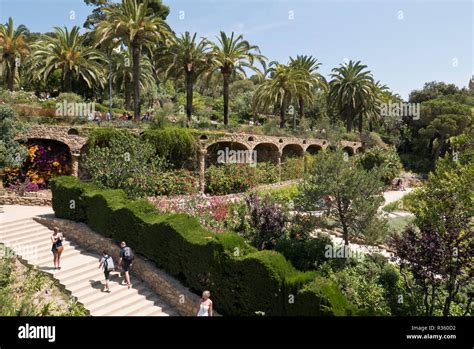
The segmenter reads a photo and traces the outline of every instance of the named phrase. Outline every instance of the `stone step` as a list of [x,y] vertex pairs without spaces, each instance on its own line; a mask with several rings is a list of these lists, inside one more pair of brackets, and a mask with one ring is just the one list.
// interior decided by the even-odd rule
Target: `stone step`
[[12,230],[3,231],[0,235],[0,239],[8,239],[25,237],[33,235],[35,235],[35,233],[41,233],[46,237],[52,236],[51,235],[51,231],[48,230],[43,227],[33,226],[31,226],[26,229]]
[[[154,304],[145,298],[153,293],[149,290],[145,290],[141,295],[136,294],[134,295],[127,295],[127,294],[119,299],[124,300],[126,299],[126,302],[119,301],[115,301],[104,303],[106,304],[101,303],[97,304],[90,309],[92,315],[103,316],[108,313],[112,313],[115,311],[120,310],[121,313],[129,313],[134,306],[139,308],[146,304],[149,306],[154,306]],[[132,291],[133,289],[128,290]]]

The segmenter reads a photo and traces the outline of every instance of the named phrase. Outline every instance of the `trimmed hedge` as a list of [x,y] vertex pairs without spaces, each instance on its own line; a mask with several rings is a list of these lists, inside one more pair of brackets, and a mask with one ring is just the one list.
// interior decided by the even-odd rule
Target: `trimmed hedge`
[[314,272],[302,272],[297,270],[277,251],[257,251],[235,233],[214,234],[204,229],[195,218],[182,214],[158,214],[154,207],[145,200],[129,201],[122,190],[102,190],[90,184],[81,183],[75,177],[56,177],[52,182],[53,208],[57,217],[88,223],[90,228],[103,235],[118,241],[125,240],[139,254],[151,260],[199,294],[204,289],[211,289],[217,311],[225,315],[254,315],[258,310],[268,315],[354,315],[356,310],[342,294],[336,285],[328,280],[319,278]]

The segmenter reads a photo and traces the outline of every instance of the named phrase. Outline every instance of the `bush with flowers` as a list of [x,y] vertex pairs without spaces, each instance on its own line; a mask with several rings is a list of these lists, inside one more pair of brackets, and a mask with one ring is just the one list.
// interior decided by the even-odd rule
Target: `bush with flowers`
[[13,189],[22,185],[22,183],[28,183],[28,185],[23,185],[26,191],[34,191],[46,188],[50,180],[55,176],[66,175],[70,173],[71,168],[70,159],[70,155],[67,147],[57,142],[49,141],[41,141],[37,140],[28,144],[28,152],[26,160],[22,166],[17,168],[6,168],[4,171],[3,181],[6,186]]

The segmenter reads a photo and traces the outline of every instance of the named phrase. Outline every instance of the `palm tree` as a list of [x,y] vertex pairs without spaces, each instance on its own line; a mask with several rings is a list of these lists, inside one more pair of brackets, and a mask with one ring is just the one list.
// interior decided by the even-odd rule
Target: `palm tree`
[[[309,89],[314,90],[318,88],[325,90],[327,89],[327,83],[325,79],[322,75],[317,72],[321,64],[316,59],[311,56],[301,55],[297,55],[295,58],[290,57],[290,62],[289,66],[294,69],[298,69],[302,71],[302,73],[306,75],[306,79],[311,84],[306,85]],[[305,100],[304,95],[312,96],[311,92],[298,95],[298,100],[300,116],[302,118],[304,118],[304,112],[305,102],[310,102],[314,99]]]
[[96,84],[102,86],[104,82],[104,72],[103,65],[106,61],[104,55],[93,47],[89,47],[84,44],[84,37],[80,35],[78,26],[74,26],[70,32],[67,28],[54,27],[54,36],[44,36],[35,44],[32,56],[32,65],[31,69],[35,78],[41,78],[46,80],[51,73],[56,69],[60,69],[62,74],[61,76],[62,88],[64,92],[71,92],[74,79],[83,79],[90,88]]
[[[133,72],[131,62],[131,53],[129,48],[118,53],[114,52],[111,56],[112,62],[112,81],[118,90],[124,90],[125,108],[129,110],[131,109],[132,92],[132,84],[131,86]],[[147,88],[155,85],[155,78],[153,74],[153,68],[148,56],[142,56],[140,60],[140,88]]]
[[374,91],[373,86],[373,79],[370,71],[366,70],[367,66],[361,64],[360,61],[355,62],[351,60],[347,63],[334,68],[331,75],[329,98],[329,102],[334,105],[346,120],[346,127],[348,132],[352,131],[354,118],[359,117],[359,133],[362,129],[363,111],[372,104]]
[[211,43],[212,51],[212,63],[216,70],[220,71],[223,77],[224,120],[224,124],[228,125],[229,103],[229,84],[231,75],[236,74],[240,75],[242,78],[246,78],[246,73],[244,68],[248,68],[257,72],[257,68],[253,65],[255,60],[263,61],[265,57],[261,55],[258,46],[250,45],[248,41],[243,40],[243,36],[241,34],[234,38],[234,32],[232,32],[230,37],[221,31],[218,40],[218,44],[214,43]]
[[120,4],[111,3],[102,9],[106,19],[97,24],[94,30],[94,34],[99,44],[115,37],[121,38],[127,46],[131,48],[132,56],[132,76],[134,103],[134,110],[135,118],[139,118],[140,114],[140,77],[142,49],[145,47],[150,47],[157,44],[157,42],[165,40],[171,36],[171,30],[162,18],[154,15],[149,9],[148,0],[141,2],[134,0],[122,0]]
[[273,64],[270,72],[271,78],[264,81],[256,90],[253,97],[253,106],[257,109],[265,109],[271,106],[279,109],[280,117],[280,128],[285,128],[285,120],[286,110],[292,101],[302,97],[305,100],[310,100],[312,97],[311,83],[307,80],[307,76],[302,70],[296,69],[280,64]]
[[193,109],[193,91],[196,80],[201,74],[211,70],[211,66],[210,43],[203,37],[198,43],[196,39],[197,34],[192,35],[187,31],[179,37],[175,38],[165,52],[158,57],[158,62],[167,67],[164,73],[166,77],[173,77],[177,78],[184,76],[186,88],[186,110],[188,121],[191,121]]
[[26,43],[26,37],[28,34],[28,29],[23,25],[19,25],[15,30],[13,20],[10,16],[7,25],[0,25],[0,53],[1,51],[0,61],[4,63],[4,69],[6,72],[5,77],[7,84],[7,88],[12,92],[14,85],[14,80],[16,75],[17,59],[25,57],[29,53],[29,49]]

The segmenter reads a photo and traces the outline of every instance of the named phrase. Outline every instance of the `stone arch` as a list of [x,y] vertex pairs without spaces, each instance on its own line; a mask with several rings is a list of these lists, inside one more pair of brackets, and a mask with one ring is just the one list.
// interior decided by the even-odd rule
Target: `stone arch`
[[64,161],[66,165],[65,169],[66,171],[61,175],[69,175],[74,174],[73,153],[69,144],[61,140],[50,137],[43,137],[45,138],[37,137],[30,137],[32,138],[27,138],[26,143],[27,145],[38,144],[45,147],[48,154],[55,155],[63,153],[65,157]]
[[304,155],[304,150],[302,146],[298,144],[286,144],[282,149],[282,158],[284,159],[290,157],[303,157]]
[[318,153],[322,150],[323,150],[322,146],[321,146],[318,144],[311,144],[306,148],[306,152],[312,155],[314,155]]
[[68,135],[77,136],[79,136],[79,133],[77,129],[75,128],[70,128],[67,132]]
[[353,156],[354,154],[354,150],[353,148],[349,146],[345,146],[342,150],[348,154],[349,156]]
[[219,141],[209,144],[206,148],[207,152],[206,159],[206,167],[209,167],[211,165],[218,165],[218,159],[219,153],[217,152],[223,151],[225,152],[227,148],[229,151],[233,150],[237,151],[241,150],[248,151],[250,150],[246,145],[238,142],[226,141]]
[[360,146],[356,148],[355,151],[356,154],[363,153],[364,151],[363,147],[361,146]]
[[252,149],[257,152],[256,153],[257,158],[257,162],[270,162],[276,164],[278,164],[280,154],[278,146],[273,143],[259,143]]

